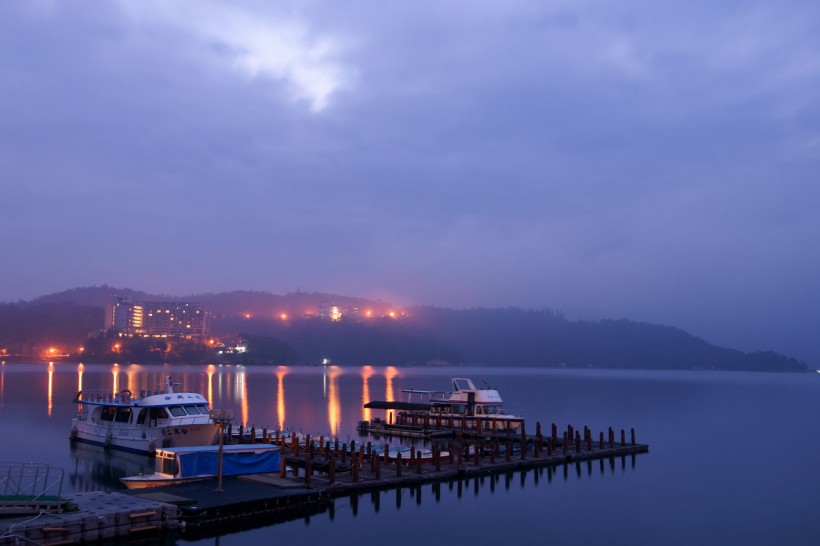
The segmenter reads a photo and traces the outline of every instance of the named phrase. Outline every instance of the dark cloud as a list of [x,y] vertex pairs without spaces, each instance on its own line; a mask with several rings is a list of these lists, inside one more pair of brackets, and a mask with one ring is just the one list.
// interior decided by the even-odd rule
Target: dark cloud
[[819,10],[811,1],[775,6],[766,2],[660,4],[655,2],[410,3],[303,3],[123,2],[8,2],[0,4],[0,166],[3,209],[0,240],[6,256],[0,300],[27,298],[73,286],[105,283],[175,294],[243,288],[281,292],[297,288],[388,297],[402,302],[451,306],[512,305],[559,308],[574,318],[626,317],[680,326],[717,343],[745,349],[772,349],[820,361],[820,349],[809,326],[818,324],[818,203],[820,37],[812,27]]

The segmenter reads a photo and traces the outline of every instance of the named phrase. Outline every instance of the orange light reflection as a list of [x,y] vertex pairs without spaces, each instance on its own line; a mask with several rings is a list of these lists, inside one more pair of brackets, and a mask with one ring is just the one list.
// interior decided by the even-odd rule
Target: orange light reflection
[[277,380],[277,410],[278,426],[280,431],[284,430],[285,426],[286,412],[284,382],[284,378],[290,370],[285,366],[279,366],[276,372]]
[[113,383],[113,394],[116,394],[119,390],[119,366],[116,362],[112,367]]
[[48,375],[48,394],[47,413],[50,418],[52,414],[53,404],[53,380],[54,366],[53,362],[49,362]]
[[[385,370],[386,387],[385,398],[386,401],[395,401],[393,383],[393,379],[399,375],[398,370],[392,366],[388,366]],[[388,422],[391,423],[393,422],[393,411],[389,410],[387,413]]]
[[244,426],[249,426],[249,411],[248,394],[246,380],[246,374],[243,369],[236,374],[236,381],[234,393],[236,398],[240,400],[241,410],[241,424]]
[[338,389],[338,377],[342,374],[342,370],[337,366],[329,366],[326,370],[325,374],[327,379],[328,417],[329,426],[331,435],[338,437],[340,425],[340,418],[341,412],[340,405],[340,401]]
[[368,379],[373,375],[373,366],[362,366],[362,419],[369,422],[371,419],[371,408],[363,408],[370,400],[370,396]]
[[213,395],[213,378],[215,367],[214,365],[209,365],[207,371],[208,391],[208,395],[207,395],[209,407],[213,409],[214,408]]

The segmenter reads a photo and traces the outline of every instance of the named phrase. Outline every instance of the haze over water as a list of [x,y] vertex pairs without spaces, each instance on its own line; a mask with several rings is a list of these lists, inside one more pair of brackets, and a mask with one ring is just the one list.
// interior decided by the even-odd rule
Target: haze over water
[[[812,544],[820,542],[819,504],[820,474],[816,470],[820,441],[815,433],[820,423],[820,376],[807,374],[462,368],[252,368],[209,366],[134,366],[6,363],[0,366],[0,425],[7,440],[2,460],[43,462],[66,469],[64,490],[119,489],[118,477],[151,466],[147,459],[80,444],[72,450],[68,437],[74,406],[71,401],[77,388],[154,389],[169,373],[181,387],[203,393],[215,407],[233,408],[238,421],[273,428],[292,428],[313,434],[338,434],[342,440],[360,439],[354,428],[360,419],[371,417],[361,406],[366,400],[401,398],[403,388],[446,390],[449,377],[465,377],[497,387],[509,409],[526,415],[528,424],[590,426],[593,431],[635,427],[639,442],[650,444],[648,455],[470,481],[337,499],[332,510],[309,518],[218,537],[221,545],[274,540],[349,540],[368,542],[389,540],[393,544],[416,544],[433,536],[452,536],[469,543],[556,541],[575,545],[603,541],[619,544]],[[212,545],[213,538],[195,542]]]

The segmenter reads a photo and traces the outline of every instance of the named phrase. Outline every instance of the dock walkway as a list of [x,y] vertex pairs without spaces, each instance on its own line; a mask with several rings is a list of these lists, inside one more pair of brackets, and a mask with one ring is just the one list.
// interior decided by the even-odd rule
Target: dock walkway
[[379,452],[369,443],[340,443],[338,439],[284,437],[263,435],[263,441],[279,445],[282,450],[282,465],[278,473],[223,478],[220,492],[216,478],[182,484],[112,493],[79,493],[68,496],[66,500],[77,507],[77,511],[42,515],[26,520],[0,520],[0,546],[29,542],[44,545],[69,545],[126,537],[133,538],[156,534],[181,534],[186,538],[200,538],[312,515],[333,507],[334,498],[394,488],[416,487],[426,483],[451,482],[491,475],[508,474],[546,467],[566,466],[584,461],[609,460],[614,468],[614,460],[648,452],[650,446],[636,443],[633,429],[628,443],[623,429],[617,443],[613,429],[593,440],[591,431],[584,426],[583,434],[570,426],[559,435],[554,424],[550,436],[541,435],[539,425],[535,436],[488,435],[483,437],[456,434],[453,440],[437,445],[425,456],[419,449],[390,454],[389,450]]

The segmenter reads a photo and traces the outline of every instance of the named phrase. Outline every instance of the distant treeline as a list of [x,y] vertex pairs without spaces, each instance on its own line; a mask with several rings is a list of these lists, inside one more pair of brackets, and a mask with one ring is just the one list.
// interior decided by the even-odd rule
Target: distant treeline
[[[37,356],[48,344],[57,344],[84,361],[178,362],[203,362],[226,361],[247,364],[320,364],[325,358],[338,365],[446,365],[537,366],[580,368],[701,369],[777,371],[807,371],[806,363],[772,352],[746,353],[716,346],[676,328],[622,320],[568,321],[559,313],[549,310],[525,310],[517,308],[456,310],[428,307],[409,308],[401,318],[344,319],[336,323],[315,317],[278,318],[244,318],[239,311],[231,315],[226,297],[222,313],[211,322],[215,339],[244,338],[248,351],[244,353],[218,354],[206,344],[179,340],[122,339],[100,331],[105,310],[98,306],[50,300],[0,304],[0,347],[10,354]],[[75,348],[82,346],[84,353],[75,355]]]

